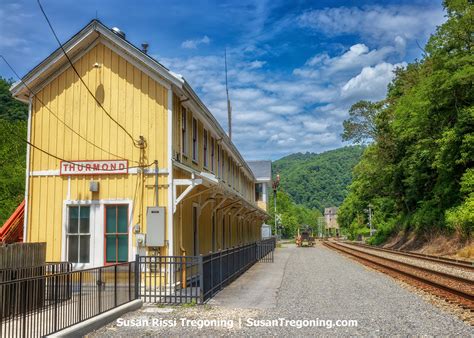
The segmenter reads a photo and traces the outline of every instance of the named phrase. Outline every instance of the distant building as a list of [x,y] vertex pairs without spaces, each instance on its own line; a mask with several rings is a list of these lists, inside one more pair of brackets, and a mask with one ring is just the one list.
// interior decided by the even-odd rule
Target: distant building
[[[255,200],[258,207],[268,212],[269,193],[271,192],[272,178],[272,165],[270,160],[263,160],[261,161],[247,161],[248,164],[256,179],[255,188]],[[261,227],[261,234],[262,238],[267,238],[271,236],[271,226],[264,223]]]
[[326,233],[335,235],[339,236],[339,226],[337,222],[337,214],[338,208],[336,207],[328,207],[330,208],[325,208],[324,213],[325,223],[325,227]]
[[248,164],[256,179],[255,188],[255,200],[260,208],[267,211],[268,205],[269,194],[271,190],[272,178],[272,165],[270,160],[264,160],[260,161],[247,161]]

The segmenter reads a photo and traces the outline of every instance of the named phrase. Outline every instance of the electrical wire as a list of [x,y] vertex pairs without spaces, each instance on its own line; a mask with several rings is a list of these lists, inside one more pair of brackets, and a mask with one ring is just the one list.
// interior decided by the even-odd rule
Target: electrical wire
[[[44,108],[48,110],[51,115],[52,115],[62,124],[68,129],[80,138],[89,144],[106,153],[119,159],[128,160],[107,150],[101,147],[90,141],[81,135],[76,131],[68,125],[56,114],[44,103],[22,79],[11,65],[2,54],[0,57],[5,63],[22,84],[27,88],[29,92]],[[132,161],[130,162],[139,163],[136,161]]]
[[129,136],[133,143],[137,147],[141,147],[135,140],[132,135],[128,132],[126,128],[110,115],[110,113],[105,109],[101,103],[97,98],[92,92],[80,75],[64,48],[57,35],[50,21],[41,4],[40,0],[37,0],[37,2],[43,15],[49,26],[51,31],[69,63],[72,68],[78,77],[89,93],[94,99],[99,106],[110,119],[116,124]]
[[[47,155],[60,161],[72,164],[79,167],[86,168],[86,166],[69,160],[66,160],[43,149],[35,145],[21,136],[19,135],[10,128],[8,128],[12,136],[13,135],[14,136],[19,140],[24,142],[35,149]],[[141,168],[143,169],[151,166],[154,165],[154,161],[153,163],[136,166],[132,166],[128,167],[128,169],[137,168]],[[114,171],[114,169],[101,169],[101,171]]]

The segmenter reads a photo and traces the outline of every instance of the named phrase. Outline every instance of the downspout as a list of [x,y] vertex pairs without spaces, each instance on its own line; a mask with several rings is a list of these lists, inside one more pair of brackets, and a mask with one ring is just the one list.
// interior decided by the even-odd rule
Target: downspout
[[179,216],[180,220],[179,225],[180,223],[180,248],[182,256],[186,256],[186,251],[183,245],[183,232],[182,215],[182,205],[179,206],[180,211]]
[[168,89],[168,118],[167,122],[168,138],[167,150],[168,154],[168,207],[167,214],[168,220],[167,224],[168,242],[168,255],[172,256],[174,253],[173,218],[173,207],[174,209],[173,192],[174,187],[173,184],[173,167],[172,160],[173,156],[172,152],[173,148],[173,92],[171,86]]
[[30,93],[29,100],[28,116],[27,131],[27,140],[28,142],[26,150],[26,157],[25,190],[25,202],[24,213],[23,236],[23,242],[27,242],[28,219],[29,193],[29,187],[30,179],[29,181],[30,173],[30,153],[31,151],[29,143],[31,143],[31,133],[32,111],[32,93]]

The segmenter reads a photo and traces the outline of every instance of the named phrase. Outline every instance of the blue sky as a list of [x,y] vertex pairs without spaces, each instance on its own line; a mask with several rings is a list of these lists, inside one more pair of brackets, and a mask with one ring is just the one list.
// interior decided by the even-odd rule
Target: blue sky
[[[230,94],[233,108],[233,140],[246,159],[276,159],[294,152],[320,152],[345,145],[341,142],[342,123],[351,104],[361,99],[378,100],[384,97],[387,85],[393,77],[393,70],[421,56],[421,46],[445,19],[441,1],[431,0],[389,1],[322,0],[318,1],[178,1],[88,1],[59,1],[43,0],[43,5],[62,41],[66,40],[96,16],[109,27],[117,26],[127,33],[127,39],[138,46],[146,40],[150,45],[149,53],[172,70],[185,76],[226,130],[226,102],[224,82],[224,48],[228,54]],[[22,76],[51,53],[57,46],[35,1],[16,1],[2,0],[0,7],[0,53],[8,59]],[[0,64],[0,76],[14,77],[4,64]]]

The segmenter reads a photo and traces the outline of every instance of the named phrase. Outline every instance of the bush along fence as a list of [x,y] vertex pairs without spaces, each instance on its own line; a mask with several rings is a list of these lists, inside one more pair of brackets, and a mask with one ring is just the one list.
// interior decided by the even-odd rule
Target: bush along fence
[[132,301],[141,298],[144,302],[162,304],[203,303],[258,261],[272,262],[276,242],[274,238],[265,240],[201,256],[137,256],[135,261],[82,270],[71,271],[71,264],[66,262],[56,263],[47,263],[37,267],[0,269],[0,337],[40,337],[49,335]]

